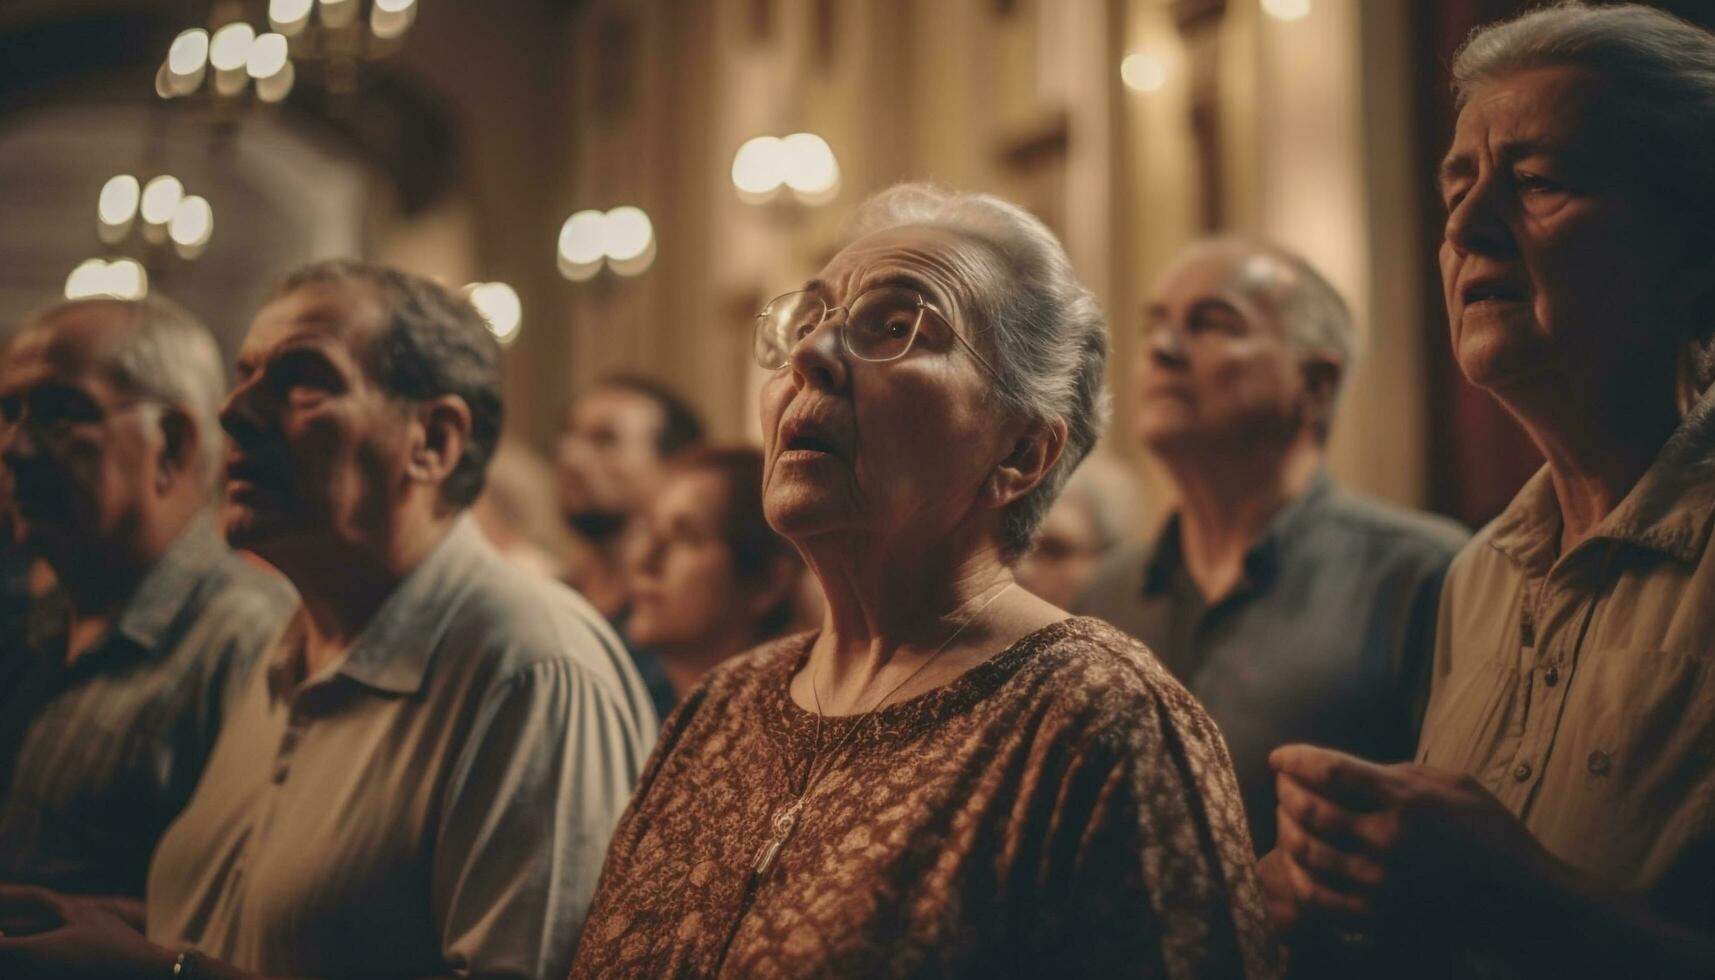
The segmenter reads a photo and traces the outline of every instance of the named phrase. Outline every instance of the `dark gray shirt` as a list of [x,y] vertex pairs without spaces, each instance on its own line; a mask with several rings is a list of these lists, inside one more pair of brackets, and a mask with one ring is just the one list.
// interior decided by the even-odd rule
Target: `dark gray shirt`
[[64,657],[69,609],[61,605],[44,617],[39,607],[27,628],[0,638],[0,674],[9,680],[0,690],[0,881],[38,884],[73,893],[142,896],[150,857],[161,834],[190,798],[218,734],[227,702],[268,643],[279,633],[296,600],[285,580],[251,565],[228,548],[205,515],[192,523],[139,583],[103,639],[68,665]]
[[1257,850],[1265,853],[1275,840],[1275,792],[1267,754],[1282,743],[1311,742],[1385,762],[1411,758],[1427,692],[1428,669],[1441,580],[1467,533],[1451,522],[1390,507],[1339,491],[1322,472],[1306,491],[1281,511],[1246,555],[1242,580],[1230,595],[1212,605],[1206,602],[1182,563],[1178,516],[1171,516],[1154,543],[1125,549],[1104,564],[1075,605],[1075,612],[1103,618],[1143,641],[1190,688],[1222,730],[1229,746]]

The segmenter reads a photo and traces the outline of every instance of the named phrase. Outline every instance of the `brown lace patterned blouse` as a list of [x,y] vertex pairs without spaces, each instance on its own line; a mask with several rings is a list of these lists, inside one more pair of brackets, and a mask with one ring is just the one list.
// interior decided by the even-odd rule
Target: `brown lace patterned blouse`
[[[1224,743],[1203,711],[1144,647],[1099,620],[1078,617],[1040,629],[944,687],[884,709],[854,733],[808,795],[798,823],[765,876],[752,871],[774,816],[801,788],[814,749],[816,718],[790,700],[788,682],[807,657],[813,634],[787,638],[719,667],[670,718],[611,846],[571,974],[578,978],[714,976],[747,977],[1012,976],[1265,977],[1274,970],[1242,807]],[[823,744],[832,748],[852,721],[837,718],[823,723]]]

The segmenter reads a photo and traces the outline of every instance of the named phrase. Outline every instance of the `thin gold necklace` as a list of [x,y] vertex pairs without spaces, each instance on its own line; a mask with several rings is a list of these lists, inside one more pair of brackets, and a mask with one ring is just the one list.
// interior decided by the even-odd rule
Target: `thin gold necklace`
[[[760,845],[752,861],[753,874],[757,880],[767,875],[780,851],[797,827],[808,796],[827,769],[817,770],[822,758],[821,744],[823,715],[815,676],[812,671],[810,678],[816,713],[815,743],[804,787],[794,798],[775,812],[770,821],[771,836]],[[913,680],[945,651],[958,636],[1016,583],[1008,583],[996,592],[939,644],[924,661],[905,678],[886,692],[867,711],[857,715],[828,753],[829,769],[837,753],[863,724],[873,719],[886,702]]]

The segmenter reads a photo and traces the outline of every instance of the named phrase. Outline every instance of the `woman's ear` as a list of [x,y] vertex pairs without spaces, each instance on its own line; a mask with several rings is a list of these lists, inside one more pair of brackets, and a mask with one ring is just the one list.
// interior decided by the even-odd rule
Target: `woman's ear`
[[472,423],[469,407],[460,396],[445,395],[418,404],[416,408],[416,434],[406,462],[407,475],[414,481],[439,486],[452,474],[471,439]]
[[199,451],[210,451],[209,447],[201,446],[200,440],[209,438],[209,434],[200,434],[195,420],[186,411],[169,405],[161,410],[158,423],[162,439],[157,468],[157,490],[165,493],[176,481],[188,478],[195,479]]
[[1311,422],[1318,431],[1325,434],[1331,430],[1339,390],[1345,367],[1337,360],[1322,353],[1313,353],[1304,357],[1301,363],[1306,402],[1306,411]]
[[1054,467],[1065,447],[1068,431],[1066,421],[1057,418],[1046,422],[1033,424],[1018,436],[1008,454],[995,468],[985,488],[988,503],[995,508],[1003,508],[1026,494],[1040,483]]

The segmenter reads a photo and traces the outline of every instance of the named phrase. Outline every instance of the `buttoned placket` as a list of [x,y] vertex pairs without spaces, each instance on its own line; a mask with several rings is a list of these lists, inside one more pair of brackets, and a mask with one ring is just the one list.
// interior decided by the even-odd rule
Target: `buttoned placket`
[[[1495,790],[1497,797],[1514,813],[1524,817],[1540,786],[1557,737],[1566,702],[1595,609],[1606,589],[1613,552],[1604,548],[1600,558],[1582,549],[1556,562],[1543,579],[1523,592],[1519,624],[1521,691],[1514,708],[1515,749]],[[1572,628],[1544,632],[1542,623],[1563,620]],[[1593,577],[1589,588],[1575,588],[1568,580],[1588,575]]]

